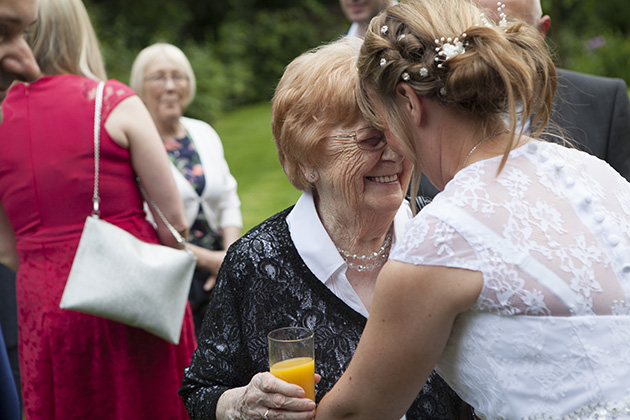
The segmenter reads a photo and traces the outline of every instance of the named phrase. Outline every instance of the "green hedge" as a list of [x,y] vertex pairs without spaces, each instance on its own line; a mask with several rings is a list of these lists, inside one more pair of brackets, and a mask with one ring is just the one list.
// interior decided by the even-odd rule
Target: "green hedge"
[[[336,8],[326,7],[316,0],[302,0],[298,6],[269,10],[265,9],[256,11],[248,18],[238,15],[221,23],[214,31],[216,36],[208,34],[206,40],[198,41],[177,34],[178,21],[142,37],[138,34],[142,28],[133,28],[133,18],[117,15],[113,24],[105,24],[101,19],[93,19],[100,40],[109,76],[128,83],[131,65],[137,53],[144,47],[155,42],[168,42],[177,45],[186,53],[192,64],[198,81],[198,90],[196,98],[187,111],[188,115],[212,122],[225,111],[232,110],[242,105],[269,101],[286,65],[295,57],[308,49],[337,38],[350,26]],[[90,14],[104,19],[104,5],[91,5]]]
[[[169,42],[181,47],[191,60],[198,80],[198,93],[195,101],[189,108],[187,114],[213,123],[223,113],[244,105],[269,101],[274,88],[286,65],[303,51],[334,39],[348,29],[348,23],[339,10],[338,0],[232,0],[227,3],[216,3],[205,0],[85,0],[102,45],[109,76],[128,83],[130,67],[136,54],[144,47],[155,42]],[[552,16],[552,30],[548,40],[557,54],[556,62],[563,67],[582,72],[625,79],[630,85],[630,5],[627,0],[543,0],[543,9]],[[592,40],[605,40],[599,47]]]

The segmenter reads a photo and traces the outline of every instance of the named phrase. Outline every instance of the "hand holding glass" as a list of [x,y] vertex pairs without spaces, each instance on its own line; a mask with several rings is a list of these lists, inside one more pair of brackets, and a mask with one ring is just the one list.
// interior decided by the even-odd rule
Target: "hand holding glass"
[[291,383],[301,386],[306,393],[305,397],[315,401],[314,366],[314,332],[307,328],[297,327],[286,327],[271,331],[268,335],[269,358],[270,372],[276,377]]

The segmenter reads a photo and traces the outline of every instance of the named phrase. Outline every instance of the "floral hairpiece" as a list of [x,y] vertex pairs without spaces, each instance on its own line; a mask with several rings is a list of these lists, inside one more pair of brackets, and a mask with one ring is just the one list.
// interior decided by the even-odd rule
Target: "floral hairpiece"
[[454,39],[441,37],[440,40],[436,39],[434,43],[438,46],[434,49],[437,53],[435,60],[438,68],[443,68],[443,63],[461,54],[464,54],[469,43],[466,39],[466,33],[462,33],[461,38],[455,37]]

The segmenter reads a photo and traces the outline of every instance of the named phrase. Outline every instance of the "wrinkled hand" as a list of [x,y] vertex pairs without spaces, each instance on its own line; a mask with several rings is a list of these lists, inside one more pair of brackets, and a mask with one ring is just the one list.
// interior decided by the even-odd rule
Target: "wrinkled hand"
[[220,399],[217,408],[217,418],[235,420],[261,420],[266,413],[269,420],[312,420],[315,416],[315,403],[304,397],[305,393],[301,387],[286,382],[277,378],[267,371],[255,375],[247,386],[233,389],[225,392]]

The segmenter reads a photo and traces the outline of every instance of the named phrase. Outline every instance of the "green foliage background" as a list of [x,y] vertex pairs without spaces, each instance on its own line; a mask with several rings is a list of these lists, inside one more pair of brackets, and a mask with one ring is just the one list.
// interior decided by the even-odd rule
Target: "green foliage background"
[[[338,0],[84,0],[100,40],[109,76],[127,83],[132,62],[141,49],[155,42],[169,42],[182,48],[191,61],[197,78],[198,88],[196,99],[188,108],[186,115],[212,123],[222,138],[228,163],[239,184],[245,231],[273,213],[294,203],[299,194],[287,181],[278,162],[270,131],[270,98],[285,66],[303,51],[334,39],[345,32],[349,25],[339,8]],[[582,72],[624,79],[630,85],[630,0],[542,0],[543,9],[552,19],[552,27],[548,40],[558,66]]]
[[[164,41],[180,46],[190,58],[199,82],[198,97],[188,110],[188,115],[213,122],[223,113],[246,104],[268,101],[286,64],[299,54],[307,49],[331,40],[344,33],[349,25],[339,9],[338,0],[254,0],[84,0],[99,36],[110,76],[127,82],[132,61],[140,50],[153,42]],[[604,76],[624,78],[630,85],[630,2],[623,0],[542,0],[543,10],[552,17],[552,29],[549,38],[558,66]],[[588,47],[591,40],[600,41],[598,48]]]
[[550,38],[550,44],[557,53],[557,64],[562,67],[586,73],[604,76],[622,78],[630,85],[630,2],[626,0],[542,0],[543,9],[552,19]]
[[187,115],[213,122],[222,113],[243,105],[269,100],[276,84],[286,65],[301,52],[337,37],[347,29],[348,24],[338,7],[338,0],[265,1],[247,0],[233,0],[226,2],[207,0],[84,0],[100,40],[109,76],[127,83],[132,62],[141,49],[155,42],[168,42],[179,46],[191,60],[198,82],[197,98],[187,111]]

